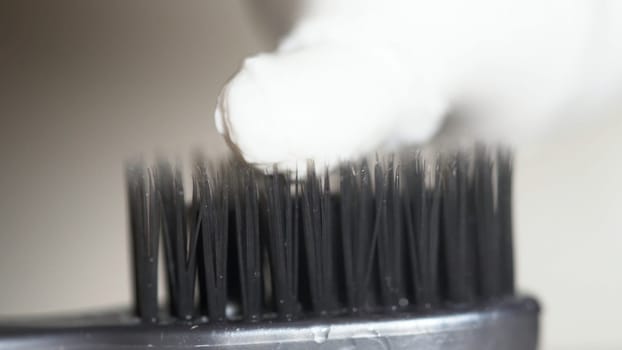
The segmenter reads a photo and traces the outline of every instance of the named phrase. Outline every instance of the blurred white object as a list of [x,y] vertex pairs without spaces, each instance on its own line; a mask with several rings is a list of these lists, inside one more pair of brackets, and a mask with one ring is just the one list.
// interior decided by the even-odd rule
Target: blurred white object
[[568,121],[595,114],[596,107],[613,100],[622,87],[622,1],[592,0],[535,0],[513,1],[485,0],[441,0],[432,2],[407,0],[310,0],[304,3],[297,23],[275,52],[248,58],[240,70],[222,91],[216,113],[217,128],[248,162],[260,165],[277,163],[290,169],[310,158],[322,164],[333,164],[340,160],[356,157],[379,147],[427,141],[438,132],[448,113],[462,121],[457,138],[490,138],[513,142],[537,135],[555,125],[558,120]]

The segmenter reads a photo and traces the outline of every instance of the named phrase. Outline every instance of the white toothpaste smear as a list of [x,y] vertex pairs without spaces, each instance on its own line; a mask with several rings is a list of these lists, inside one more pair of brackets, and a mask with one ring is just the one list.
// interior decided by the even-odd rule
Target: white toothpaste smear
[[241,69],[223,89],[215,116],[217,128],[246,161],[263,167],[276,163],[282,168],[298,168],[311,158],[319,165],[332,165],[341,160],[351,159],[383,147],[426,142],[438,131],[449,112],[466,120],[469,127],[462,132],[478,138],[486,137],[511,142],[535,135],[563,120],[586,115],[590,107],[615,97],[622,87],[622,1],[592,0],[526,0],[522,1],[476,0],[443,0],[428,2],[409,0],[315,0],[306,2],[306,9],[298,24],[274,53],[259,55],[245,60]]

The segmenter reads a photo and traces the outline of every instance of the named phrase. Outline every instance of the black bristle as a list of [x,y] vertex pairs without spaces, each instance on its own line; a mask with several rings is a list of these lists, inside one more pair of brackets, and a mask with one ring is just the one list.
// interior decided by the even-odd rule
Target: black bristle
[[402,206],[400,201],[399,182],[399,169],[395,170],[392,156],[385,166],[378,161],[375,167],[376,213],[377,224],[373,225],[379,230],[377,234],[377,250],[381,298],[381,305],[390,309],[396,309],[405,297],[405,293],[402,279],[404,266],[402,256],[403,233],[402,228]]
[[336,300],[336,283],[334,271],[335,266],[334,257],[334,235],[332,221],[332,199],[330,191],[330,184],[327,171],[323,179],[316,175],[314,163],[309,162],[306,181],[302,183],[301,202],[305,256],[307,261],[308,281],[312,307],[315,312],[326,313],[335,309],[337,305]]
[[404,202],[407,241],[409,246],[408,253],[412,271],[411,281],[414,285],[414,302],[420,307],[430,308],[438,302],[438,289],[439,279],[437,275],[439,262],[440,208],[441,193],[440,188],[440,175],[436,166],[432,169],[426,169],[427,163],[418,157],[407,165],[404,174],[405,189]]
[[500,237],[496,223],[495,210],[495,190],[493,180],[494,169],[492,160],[486,150],[482,150],[476,154],[475,163],[474,190],[474,197],[475,202],[474,206],[476,217],[476,226],[478,263],[479,289],[480,296],[484,298],[492,298],[500,296],[501,292],[500,267]]
[[194,297],[196,273],[196,252],[199,233],[198,218],[194,208],[187,209],[181,175],[179,168],[174,169],[168,162],[161,161],[155,174],[160,206],[162,211],[162,227],[163,239],[166,257],[166,269],[168,278],[171,314],[176,318],[185,319],[191,319],[194,311]]
[[503,284],[501,290],[504,295],[509,295],[514,293],[515,287],[513,243],[512,200],[512,154],[507,150],[502,149],[498,152],[497,159],[497,200],[496,219],[500,236],[500,263],[501,267],[500,272],[500,278]]
[[[170,307],[167,317],[186,322],[205,317],[208,322],[258,321],[264,318],[288,320],[310,315],[391,312],[473,305],[513,295],[514,285],[512,230],[512,159],[509,151],[481,147],[469,151],[426,158],[418,152],[398,159],[393,156],[379,157],[371,167],[367,161],[345,163],[340,166],[336,182],[332,183],[328,170],[316,171],[313,162],[308,163],[306,174],[300,178],[297,173],[263,174],[246,165],[233,162],[212,168],[200,160],[195,167],[191,202],[186,204],[180,169],[161,161],[153,173],[140,163],[128,167],[128,187],[134,260],[136,313],[144,322],[156,322],[158,315],[157,268],[159,238],[163,237]],[[199,292],[196,304],[195,289]]]
[[300,213],[299,196],[299,187],[297,174],[292,181],[290,174],[285,175],[275,175],[268,178],[266,182],[265,196],[267,200],[266,210],[268,218],[268,232],[267,237],[271,271],[272,288],[274,296],[273,302],[276,306],[276,310],[280,317],[291,320],[299,310],[298,290],[299,282],[299,242],[300,230],[299,217]]
[[242,313],[243,318],[248,321],[256,321],[261,318],[263,293],[262,266],[262,260],[259,223],[259,206],[257,180],[251,168],[240,167],[238,175],[234,197],[235,225],[235,234],[236,238]]
[[135,308],[137,316],[144,322],[152,323],[157,322],[158,314],[158,293],[157,289],[158,259],[158,251],[160,235],[160,217],[159,202],[157,198],[154,181],[151,172],[147,171],[142,163],[136,163],[127,167],[127,175],[129,207],[133,255]]
[[343,262],[346,292],[346,304],[350,311],[359,312],[366,308],[369,296],[371,273],[371,262],[375,249],[373,241],[374,214],[371,176],[367,162],[363,161],[358,166],[351,164],[344,165],[341,170],[341,186],[340,190],[341,204],[341,234],[343,254]]
[[221,171],[214,179],[210,177],[204,164],[197,164],[193,178],[195,193],[194,197],[198,207],[198,215],[200,226],[200,245],[199,249],[200,261],[199,278],[201,282],[199,286],[202,311],[212,321],[223,322],[226,316],[227,294],[228,256],[229,232],[229,185]]
[[443,212],[443,225],[444,261],[446,297],[448,301],[457,304],[464,304],[472,302],[475,298],[476,288],[474,284],[474,256],[473,247],[468,243],[473,241],[468,225],[468,189],[469,183],[468,164],[463,155],[454,155],[447,160],[442,170]]

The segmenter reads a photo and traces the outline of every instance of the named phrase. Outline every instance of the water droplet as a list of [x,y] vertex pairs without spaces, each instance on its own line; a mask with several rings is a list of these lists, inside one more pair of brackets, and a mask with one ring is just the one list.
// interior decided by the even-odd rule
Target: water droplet
[[329,333],[330,329],[328,326],[317,326],[319,327],[315,327],[312,329],[313,337],[314,341],[319,344],[326,342],[328,338]]
[[390,344],[385,337],[380,335],[377,330],[372,328],[368,328],[367,330],[363,330],[356,332],[356,336],[353,340],[356,348],[368,348],[373,349],[388,350],[392,348]]

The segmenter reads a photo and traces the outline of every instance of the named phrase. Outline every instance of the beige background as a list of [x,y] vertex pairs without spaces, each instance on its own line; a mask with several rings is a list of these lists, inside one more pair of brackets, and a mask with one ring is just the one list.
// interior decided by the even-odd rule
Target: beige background
[[[184,157],[197,147],[212,155],[222,154],[226,148],[213,129],[211,116],[219,88],[234,71],[245,55],[272,48],[274,41],[252,15],[246,2],[229,0],[197,1],[0,1],[0,237],[0,316],[94,309],[129,303],[129,283],[123,163],[128,156],[156,151]],[[561,132],[519,151],[517,165],[517,221],[518,277],[521,288],[539,295],[544,305],[544,349],[622,349],[622,204],[622,117],[614,111],[589,125]]]

